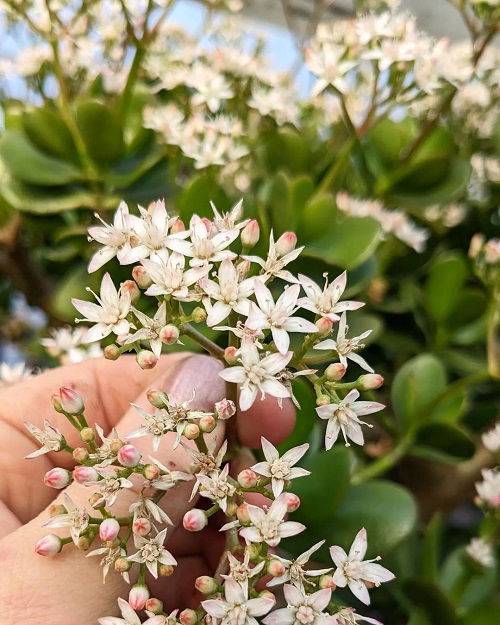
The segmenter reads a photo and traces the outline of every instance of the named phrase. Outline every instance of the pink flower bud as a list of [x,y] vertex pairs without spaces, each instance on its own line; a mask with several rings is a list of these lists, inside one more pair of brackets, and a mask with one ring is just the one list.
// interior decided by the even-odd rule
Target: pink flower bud
[[244,488],[251,488],[255,486],[258,481],[258,477],[256,473],[251,469],[244,469],[238,474],[237,479],[238,483]]
[[254,247],[258,241],[260,236],[260,229],[259,225],[257,221],[253,219],[246,224],[241,233],[241,240],[243,247],[250,248]]
[[346,366],[341,363],[332,363],[326,368],[325,373],[326,378],[330,381],[337,381],[341,379],[345,375],[346,371]]
[[224,399],[215,404],[215,412],[218,418],[222,420],[226,420],[232,417],[236,412],[236,408],[235,404],[232,400]]
[[140,292],[139,288],[134,280],[127,280],[121,284],[121,293],[128,293],[130,297],[130,301],[133,302],[137,300],[140,296]]
[[118,346],[114,344],[110,344],[105,347],[103,353],[105,358],[113,361],[118,359],[120,355],[120,350]]
[[367,374],[361,375],[358,379],[358,388],[361,390],[372,390],[380,388],[384,384],[384,379],[381,375],[377,374]]
[[39,555],[47,557],[51,557],[55,555],[60,552],[62,548],[62,544],[61,540],[58,536],[53,534],[50,534],[45,536],[36,542],[35,547],[35,552]]
[[201,323],[205,321],[207,317],[207,313],[205,309],[201,307],[196,307],[193,311],[191,315],[193,322],[197,323]]
[[237,356],[238,352],[237,348],[233,346],[230,346],[224,349],[224,358],[227,363],[231,365],[235,365],[238,361]]
[[333,325],[333,322],[327,317],[322,317],[316,321],[315,324],[318,330],[319,336],[325,336],[331,333]]
[[149,464],[144,467],[143,473],[145,478],[149,480],[153,480],[157,479],[160,475],[160,470],[158,466],[153,464]]
[[183,518],[183,527],[187,530],[193,532],[201,531],[207,524],[208,520],[203,510],[194,508],[187,512],[186,512]]
[[245,279],[247,275],[251,268],[251,262],[247,260],[242,260],[244,261],[239,262],[236,268],[238,276],[238,280],[241,281]]
[[179,329],[175,326],[169,323],[160,330],[159,335],[160,339],[164,344],[169,345],[175,344],[178,340],[180,335]]
[[154,368],[156,366],[158,359],[152,351],[148,350],[140,350],[136,356],[136,360],[141,369],[145,370]]
[[138,265],[133,268],[132,272],[132,276],[140,288],[147,289],[152,283],[152,281],[148,274],[146,270],[142,265]]
[[150,533],[152,527],[151,523],[148,519],[143,517],[138,517],[133,523],[132,527],[134,534],[141,536],[145,536]]
[[44,484],[52,488],[59,489],[65,488],[71,481],[72,479],[71,473],[65,469],[59,467],[55,467],[47,472],[44,476]]
[[120,439],[116,438],[110,441],[109,445],[110,449],[113,453],[118,454],[119,450],[126,444]]
[[73,479],[77,482],[81,484],[85,484],[87,482],[93,482],[99,480],[99,475],[96,469],[92,467],[82,466],[77,466],[73,471]]
[[212,432],[215,428],[217,424],[216,419],[211,415],[206,415],[208,416],[201,417],[198,422],[200,430],[203,432],[208,433]]
[[184,222],[179,218],[178,218],[174,220],[170,227],[170,231],[172,234],[176,234],[182,232],[186,230]]
[[279,238],[276,242],[275,248],[279,256],[283,256],[289,253],[296,248],[297,240],[297,235],[293,232],[284,232]]
[[135,584],[131,589],[129,593],[128,602],[132,609],[137,611],[144,609],[146,601],[148,600],[150,595],[148,587],[140,584]]
[[198,425],[194,424],[187,424],[184,429],[183,435],[189,440],[193,440],[199,437],[200,433],[200,429]]
[[203,223],[208,233],[210,233],[212,228],[212,221],[209,219],[205,217],[202,217],[201,220]]
[[218,588],[218,584],[215,578],[205,575],[196,578],[195,583],[195,588],[203,594],[208,595],[214,594]]
[[162,391],[154,389],[149,389],[147,392],[147,398],[150,404],[157,408],[164,408],[168,400],[168,397],[166,393]]
[[285,567],[281,561],[274,559],[268,563],[267,568],[267,573],[274,577],[279,577],[285,573]]
[[88,460],[89,456],[88,450],[86,448],[82,447],[78,447],[73,450],[72,455],[74,459],[77,463],[82,463]]
[[301,503],[299,498],[296,494],[292,493],[284,493],[286,497],[287,508],[287,512],[291,513],[295,511],[299,508]]
[[134,445],[130,444],[124,444],[119,450],[117,456],[118,460],[122,466],[129,467],[136,467],[140,463],[141,459],[141,455],[138,449]]
[[179,615],[179,619],[182,625],[195,625],[198,619],[197,614],[195,610],[187,608],[182,611]]
[[163,602],[160,600],[156,598],[150,598],[146,601],[145,605],[145,609],[150,612],[154,614],[158,615],[162,614],[163,610]]
[[57,412],[62,413],[63,411],[61,400],[60,396],[57,394],[53,394],[51,397],[51,401],[54,408]]
[[84,403],[82,397],[74,389],[67,387],[61,387],[59,390],[59,394],[63,411],[71,415],[82,414],[84,407]]
[[120,525],[116,519],[112,518],[107,518],[100,524],[99,531],[99,536],[101,540],[105,542],[114,540],[118,535],[120,531]]
[[336,585],[333,580],[333,576],[328,574],[327,574],[320,576],[318,581],[319,583],[319,588],[322,589],[326,589],[326,588],[330,589],[334,591],[336,587]]
[[330,404],[331,402],[330,398],[326,395],[318,395],[316,400],[316,404],[319,406],[322,406]]
[[239,505],[236,511],[236,514],[237,518],[242,525],[246,525],[250,523],[250,517],[248,512],[248,508],[246,503],[244,503]]

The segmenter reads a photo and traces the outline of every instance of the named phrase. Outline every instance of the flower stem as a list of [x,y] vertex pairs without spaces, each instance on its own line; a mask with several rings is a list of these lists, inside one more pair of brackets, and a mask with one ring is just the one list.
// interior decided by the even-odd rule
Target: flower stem
[[192,326],[189,324],[183,324],[181,327],[181,332],[196,342],[212,356],[220,360],[224,361],[224,350],[215,343],[206,337]]

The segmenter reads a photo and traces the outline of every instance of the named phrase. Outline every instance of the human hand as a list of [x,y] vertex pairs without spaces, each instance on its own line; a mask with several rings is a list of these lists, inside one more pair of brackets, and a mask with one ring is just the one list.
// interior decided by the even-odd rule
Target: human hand
[[[133,357],[123,357],[114,362],[98,359],[51,370],[0,392],[0,601],[3,625],[95,625],[99,616],[116,612],[116,596],[126,596],[128,587],[119,575],[111,571],[104,587],[99,568],[99,558],[86,558],[75,549],[64,550],[52,560],[34,554],[34,543],[48,532],[41,526],[48,518],[47,505],[62,502],[62,493],[42,486],[43,475],[56,465],[72,469],[71,456],[50,453],[31,460],[23,458],[34,450],[36,443],[24,429],[23,420],[41,426],[45,417],[63,433],[69,445],[79,446],[78,435],[62,414],[55,412],[48,398],[62,386],[72,387],[82,395],[86,406],[86,416],[90,425],[100,424],[106,432],[115,426],[122,438],[138,424],[140,416],[128,405],[133,402],[146,409],[150,408],[146,398],[147,388],[165,389],[176,403],[188,399],[196,392],[193,407],[210,411],[215,403],[224,397],[224,381],[217,375],[221,364],[205,356],[191,356],[179,353],[163,357],[155,369],[141,372]],[[210,525],[201,533],[190,533],[182,528],[182,516],[194,502],[188,503],[192,482],[183,482],[164,496],[161,503],[175,525],[168,529],[166,545],[178,562],[175,574],[156,583],[150,578],[152,594],[173,607],[194,607],[198,602],[192,585],[198,575],[213,574],[223,550],[224,538],[215,525]],[[276,443],[287,437],[294,425],[294,409],[287,401],[280,410],[273,398],[268,398],[237,417],[238,436],[242,445],[259,448],[261,435]],[[172,451],[172,434],[164,437],[158,452],[153,453],[148,439],[134,440],[135,444],[145,456],[153,455],[170,468],[186,470],[190,463],[190,456],[181,446]],[[128,515],[128,506],[137,498],[137,490],[122,490],[113,510],[116,516]],[[64,490],[78,506],[87,507],[88,489],[77,483],[73,483]],[[211,435],[219,445],[223,439],[223,427],[219,426]],[[245,466],[244,457],[234,461],[239,470]]]

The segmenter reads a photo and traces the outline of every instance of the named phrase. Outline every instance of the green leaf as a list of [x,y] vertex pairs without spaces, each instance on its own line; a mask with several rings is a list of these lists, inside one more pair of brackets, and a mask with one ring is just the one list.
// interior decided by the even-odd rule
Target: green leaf
[[318,239],[323,239],[327,230],[333,233],[338,226],[336,225],[337,209],[335,201],[331,194],[324,194],[305,204],[300,213],[299,231],[301,236],[301,240],[308,242]]
[[432,317],[438,321],[444,321],[452,312],[461,295],[462,289],[468,273],[466,263],[462,255],[457,253],[450,253],[439,257],[434,261],[430,269],[428,278],[425,287],[425,298],[427,308]]
[[87,285],[95,291],[99,291],[100,279],[98,272],[88,275],[86,267],[79,267],[70,273],[59,283],[56,292],[52,295],[51,308],[53,313],[59,318],[72,323],[78,314],[71,302],[71,298],[77,298],[87,300],[93,299],[86,290]]
[[83,180],[84,176],[81,170],[67,162],[61,161],[42,152],[33,145],[23,133],[16,131],[7,131],[0,139],[0,158],[10,173],[21,181],[32,184],[45,186],[60,185]]
[[274,231],[275,238],[279,237],[285,231],[295,230],[296,220],[299,216],[293,212],[291,201],[291,194],[289,181],[286,175],[282,173],[279,173],[266,182],[261,190],[260,199],[264,204],[269,215],[271,224]]
[[165,156],[165,152],[163,148],[157,144],[153,137],[150,141],[139,150],[120,161],[117,166],[107,172],[105,176],[105,180],[111,187],[118,188],[126,188],[138,181],[144,174],[158,163]]
[[333,265],[348,269],[353,269],[369,258],[375,250],[380,240],[380,224],[371,218],[360,218],[350,217],[343,220],[335,226],[330,234],[313,242],[305,248],[303,255],[318,259]]
[[263,165],[267,171],[275,172],[280,169],[284,169],[293,174],[297,174],[303,172],[307,172],[311,157],[311,153],[307,141],[295,131],[289,130],[281,130],[277,132],[267,132],[262,134],[263,144],[258,151]]
[[428,354],[422,354],[410,360],[399,369],[394,379],[391,391],[391,399],[393,408],[396,415],[407,428],[416,420],[423,421],[427,419],[428,413],[423,411],[433,399],[443,391],[446,385],[446,375],[444,367],[435,356]]
[[313,194],[314,192],[314,182],[310,176],[301,176],[293,179],[289,182],[290,200],[291,209],[295,215],[300,215],[304,207]]
[[312,389],[310,384],[299,378],[294,379],[292,385],[294,394],[300,405],[296,410],[296,418],[294,430],[289,437],[282,443],[278,447],[281,455],[293,447],[300,445],[307,439],[312,429],[318,418],[315,411],[316,403],[316,396]]
[[418,431],[415,444],[409,452],[414,455],[439,462],[461,462],[469,459],[475,454],[475,445],[467,434],[462,430],[456,426],[445,423],[429,423],[421,427]]
[[72,136],[67,126],[61,117],[57,112],[46,107],[42,107],[29,111],[23,113],[22,122],[23,129],[28,138],[37,148],[54,156],[69,159],[72,161],[78,161],[77,153]]
[[76,104],[76,118],[78,126],[89,155],[92,160],[102,168],[106,169],[117,163],[123,157],[125,148],[122,128],[117,114],[110,108],[96,100],[86,100]]
[[493,599],[491,603],[482,604],[470,610],[462,620],[462,625],[498,625],[498,623],[500,612],[500,600],[495,600]]
[[147,171],[131,185],[116,192],[116,194],[127,201],[146,205],[160,198],[168,197],[170,190],[167,171],[168,164],[166,159],[162,159],[155,165]]
[[438,402],[434,404],[426,420],[431,421],[451,423],[458,421],[463,413],[466,406],[466,394],[465,390],[459,388],[451,392],[447,392]]
[[438,512],[434,514],[425,531],[421,552],[421,568],[423,577],[427,580],[437,582],[439,578],[439,559],[443,529],[442,515]]
[[192,179],[178,199],[177,204],[179,215],[187,226],[193,214],[203,217],[213,218],[213,213],[210,204],[211,200],[219,210],[224,210],[227,206],[228,201],[224,192],[216,182],[210,179],[205,174],[202,174]]
[[453,605],[442,590],[435,584],[431,582],[417,579],[412,579],[404,582],[403,586],[405,594],[414,606],[420,608],[425,614],[428,620],[431,625],[458,625],[458,619]]

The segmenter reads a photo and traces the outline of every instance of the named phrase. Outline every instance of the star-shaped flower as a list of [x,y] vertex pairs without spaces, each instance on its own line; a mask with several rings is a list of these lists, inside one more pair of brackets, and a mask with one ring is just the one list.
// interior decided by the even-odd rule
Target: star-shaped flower
[[339,314],[346,311],[356,310],[364,306],[364,303],[355,301],[339,301],[346,288],[347,276],[345,271],[329,284],[327,278],[322,289],[311,279],[304,275],[300,274],[298,275],[300,282],[307,296],[298,300],[298,305],[318,315],[328,318],[333,321],[337,321],[340,319]]
[[304,248],[303,246],[292,250],[285,254],[280,254],[273,236],[272,230],[270,234],[268,255],[265,260],[257,256],[249,256],[251,255],[242,256],[243,259],[253,262],[261,266],[263,270],[263,277],[266,282],[271,277],[277,277],[289,282],[297,282],[296,278],[288,271],[283,268],[298,257]]
[[65,439],[58,429],[51,425],[47,419],[44,419],[44,429],[42,430],[33,424],[25,421],[25,426],[32,435],[42,446],[38,449],[24,457],[27,459],[31,459],[44,454],[54,451],[60,451],[65,443]]
[[159,359],[162,348],[162,342],[159,335],[160,331],[166,324],[166,303],[162,302],[153,318],[152,318],[133,307],[130,308],[139,321],[142,327],[125,339],[124,344],[130,344],[139,341],[149,341],[151,350]]
[[304,565],[308,562],[312,554],[316,552],[326,541],[322,540],[314,545],[308,550],[300,555],[294,560],[288,560],[276,554],[273,555],[273,558],[277,559],[285,566],[285,572],[280,576],[274,578],[266,585],[270,587],[282,584],[282,583],[289,582],[300,589],[304,590],[304,583],[311,583],[306,577],[317,577],[325,574],[332,570],[331,568],[323,569],[303,569]]
[[329,603],[332,593],[331,589],[322,589],[312,594],[308,595],[301,589],[289,584],[284,584],[284,591],[285,598],[288,604],[286,608],[282,608],[274,611],[263,620],[264,625],[303,625],[306,623],[309,625],[335,625],[335,617],[323,612]]
[[88,272],[93,273],[104,265],[110,260],[116,256],[121,265],[124,259],[130,252],[132,248],[131,241],[132,230],[129,221],[129,210],[127,204],[122,201],[115,212],[112,224],[106,224],[98,214],[95,216],[102,222],[103,226],[91,226],[88,230],[89,237],[102,244],[102,246],[92,257],[88,266]]
[[55,528],[64,527],[68,527],[73,541],[77,545],[80,534],[85,531],[89,523],[90,517],[85,509],[78,508],[66,493],[64,493],[64,505],[66,509],[66,513],[60,514],[50,518],[49,520],[44,523],[44,527],[51,527]]
[[185,257],[179,253],[175,252],[169,255],[168,250],[161,250],[156,254],[154,259],[143,259],[142,263],[153,283],[144,293],[151,296],[170,295],[179,301],[189,301],[194,298],[193,294],[189,292],[189,287],[193,285],[199,280],[207,274],[212,265],[206,265],[185,270]]
[[308,443],[293,448],[289,450],[280,458],[278,450],[265,438],[261,436],[261,442],[262,448],[266,461],[257,463],[251,467],[255,472],[266,477],[271,478],[271,485],[274,496],[278,497],[283,491],[286,481],[303,476],[310,475],[310,472],[302,468],[293,466],[300,460],[309,448]]
[[222,625],[258,625],[258,621],[254,618],[262,616],[270,611],[274,605],[274,599],[267,597],[260,597],[249,600],[247,594],[242,586],[232,578],[228,577],[225,581],[224,586],[224,591],[225,599],[210,599],[202,602],[202,606],[208,614],[218,621]]
[[167,530],[166,528],[153,537],[145,537],[134,535],[134,542],[138,551],[127,558],[131,562],[144,563],[153,577],[158,578],[158,564],[176,566],[177,562],[170,552],[163,547]]
[[332,339],[325,340],[315,345],[313,349],[328,350],[334,350],[338,353],[340,362],[347,367],[348,365],[347,358],[356,363],[362,368],[371,373],[375,372],[372,368],[356,351],[364,346],[361,341],[371,334],[372,330],[368,330],[356,337],[347,339],[346,334],[349,328],[346,323],[346,314],[344,311],[340,318],[338,329],[337,337],[336,341]]
[[241,529],[240,534],[248,543],[257,542],[255,543],[266,542],[269,546],[274,547],[278,545],[282,538],[293,536],[303,531],[306,527],[302,524],[297,522],[284,520],[287,510],[287,502],[286,495],[284,493],[275,499],[267,511],[262,508],[249,504],[247,506],[248,512],[252,525]]

